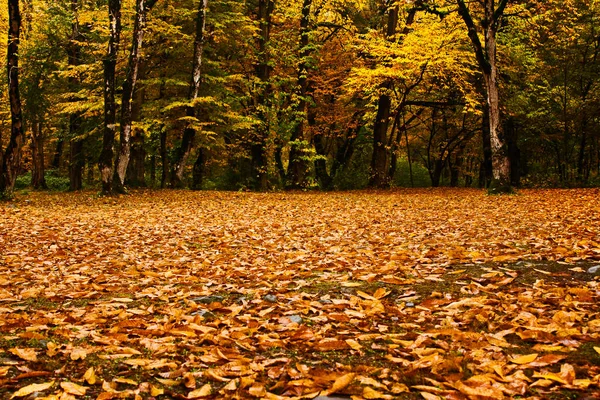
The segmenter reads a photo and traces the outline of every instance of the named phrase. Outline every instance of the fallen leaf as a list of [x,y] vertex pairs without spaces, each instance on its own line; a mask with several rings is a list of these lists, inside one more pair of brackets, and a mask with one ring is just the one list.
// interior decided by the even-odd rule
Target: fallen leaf
[[534,361],[538,356],[537,352],[532,354],[520,356],[516,358],[510,360],[510,362],[520,365],[525,364],[532,363],[530,362]]
[[356,375],[355,373],[349,373],[339,377],[335,380],[333,384],[328,390],[324,391],[322,395],[325,396],[336,393],[344,389],[355,379]]
[[193,399],[197,398],[210,396],[212,392],[212,388],[210,384],[206,384],[200,388],[189,393],[188,392],[187,398],[189,399]]
[[96,376],[94,367],[90,367],[85,373],[83,377],[83,378],[88,384],[93,385],[97,382],[97,378]]
[[438,396],[437,395],[426,392],[420,392],[421,395],[424,399],[429,400],[440,400],[442,399]]
[[362,396],[366,399],[384,399],[389,400],[393,399],[393,396],[384,394],[373,389],[368,386],[364,388]]
[[54,381],[38,384],[31,384],[20,389],[16,392],[13,394],[11,398],[18,397],[24,397],[36,392],[41,392],[46,390],[50,388],[54,385]]
[[71,382],[62,382],[61,381],[60,386],[66,393],[71,394],[77,396],[81,396],[85,395],[88,388]]
[[9,352],[15,355],[24,360],[29,361],[35,362],[37,361],[37,357],[35,349],[31,348],[14,348],[9,350]]

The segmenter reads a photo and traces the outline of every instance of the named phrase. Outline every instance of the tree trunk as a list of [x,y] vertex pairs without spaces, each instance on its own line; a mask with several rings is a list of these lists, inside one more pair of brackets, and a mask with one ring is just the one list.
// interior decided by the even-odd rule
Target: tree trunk
[[327,173],[327,165],[325,147],[323,143],[323,135],[319,133],[313,136],[313,142],[317,153],[320,157],[317,158],[314,163],[316,176],[320,186],[324,190],[330,190],[333,184],[331,176]]
[[192,190],[201,190],[204,178],[205,172],[205,165],[206,157],[204,148],[199,148],[197,158],[194,164],[193,169]]
[[482,44],[477,33],[477,29],[470,12],[464,0],[457,0],[458,11],[468,29],[468,35],[471,40],[479,67],[483,75],[488,109],[490,139],[492,158],[493,181],[490,190],[499,193],[512,191],[510,179],[510,162],[506,143],[501,124],[498,79],[498,72],[496,56],[496,34],[508,0],[500,0],[497,8],[495,8],[495,0],[483,0],[484,14],[481,24],[484,34],[484,44]]
[[121,107],[120,134],[119,150],[115,162],[113,182],[113,190],[118,193],[124,193],[125,189],[124,184],[131,151],[132,118],[132,102],[137,83],[141,60],[140,53],[143,45],[143,41],[145,30],[147,13],[157,1],[155,0],[149,0],[146,4],[146,0],[136,0],[136,13],[133,31],[132,46],[130,52],[127,69],[126,77],[123,87]]
[[516,123],[514,118],[510,117],[506,119],[504,131],[506,136],[506,142],[510,164],[510,181],[512,186],[516,187],[520,186],[521,171],[520,164],[521,153],[518,144],[518,132]]
[[[134,187],[146,187],[145,174],[145,160],[146,156],[145,145],[145,135],[142,129],[135,130],[137,131],[132,130],[131,143],[131,150],[130,161],[127,168],[125,183],[129,186]],[[132,121],[141,121],[141,109],[145,99],[145,88],[138,85],[134,93],[132,102],[131,115]],[[140,63],[139,79],[143,79],[145,75],[144,70],[144,62]]]
[[161,170],[161,183],[160,187],[164,189],[167,184],[167,179],[169,167],[168,163],[167,150],[167,131],[162,127],[160,134],[160,146]]
[[[192,118],[196,118],[196,108],[192,103],[198,98],[201,81],[201,73],[203,49],[205,38],[206,13],[208,0],[200,0],[197,14],[194,47],[194,56],[192,70],[192,74],[188,99],[190,103],[186,110],[186,116]],[[187,161],[192,148],[196,131],[192,124],[188,123],[184,129],[182,140],[181,144],[176,153],[173,167],[172,180],[173,187],[181,187],[183,184],[183,175]]]
[[271,0],[258,0],[258,13],[259,33],[257,39],[257,46],[258,54],[255,69],[256,76],[260,82],[258,89],[257,87],[254,107],[257,118],[260,122],[256,129],[251,146],[251,156],[252,178],[256,190],[266,191],[268,188],[268,178],[266,145],[269,134],[269,130],[268,117],[265,111],[269,91],[269,82],[271,67],[269,64],[269,52],[267,46],[270,39],[271,18],[275,3]]
[[56,147],[54,154],[52,163],[51,165],[53,169],[59,169],[60,167],[60,163],[62,156],[64,144],[64,140],[62,137],[58,139]]
[[146,187],[145,176],[145,161],[146,153],[144,147],[144,135],[140,132],[136,132],[136,134],[131,137],[131,150],[130,161],[127,168],[126,177],[126,184],[131,187]]
[[116,132],[116,114],[115,87],[115,77],[121,30],[121,0],[108,0],[109,24],[110,35],[107,54],[104,60],[104,124],[103,143],[98,165],[99,167],[102,185],[102,194],[107,195],[112,194],[113,163],[114,151],[114,144]]
[[0,195],[5,194],[10,195],[13,191],[20,166],[21,158],[21,150],[25,139],[23,130],[21,102],[19,88],[19,46],[20,40],[21,18],[19,6],[19,0],[8,0],[9,16],[9,22],[7,60],[8,86],[11,118],[11,133],[7,147],[2,160],[0,175]]
[[70,186],[70,190],[73,191],[81,190],[82,188],[84,160],[83,149],[83,141],[78,139],[72,139],[70,142],[70,165],[69,170]]
[[309,47],[310,32],[309,27],[310,13],[312,0],[303,0],[301,13],[300,28],[300,60],[298,68],[298,77],[297,81],[298,93],[298,101],[296,108],[297,121],[291,136],[288,172],[287,187],[293,189],[301,188],[307,186],[306,177],[308,166],[307,160],[303,159],[306,145],[305,132],[305,124],[307,109],[307,100],[309,83],[308,74],[308,58],[312,51]]
[[154,187],[155,187],[156,183],[156,166],[157,162],[156,161],[156,156],[157,155],[153,154],[150,159],[150,176],[151,186]]
[[[373,133],[373,150],[371,164],[371,173],[368,186],[381,188],[389,186],[388,175],[388,149],[386,148],[391,106],[391,99],[388,92],[392,89],[392,82],[388,80],[381,88],[384,92],[379,96],[377,110]],[[387,32],[386,32],[388,40],[393,40],[395,35],[398,21],[398,6],[391,7],[388,13]]]
[[[69,169],[70,191],[82,190],[82,175],[84,159],[83,150],[83,139],[81,139],[81,115],[78,113],[72,113],[69,117]],[[72,14],[71,33],[70,40],[67,48],[68,66],[73,67],[81,65],[81,47],[78,42],[81,38],[81,34],[77,17],[78,9],[78,0],[71,0],[71,10]],[[77,92],[79,80],[74,74],[68,78],[70,92]]]
[[34,120],[32,124],[31,150],[32,154],[32,163],[33,167],[32,172],[32,185],[34,189],[47,189],[47,185],[45,179],[44,150],[44,143],[42,131],[42,126],[41,122]]
[[488,188],[492,181],[493,177],[492,155],[490,131],[489,114],[487,102],[484,106],[484,112],[482,118],[482,139],[483,153],[482,172],[481,177],[479,181],[479,188]]

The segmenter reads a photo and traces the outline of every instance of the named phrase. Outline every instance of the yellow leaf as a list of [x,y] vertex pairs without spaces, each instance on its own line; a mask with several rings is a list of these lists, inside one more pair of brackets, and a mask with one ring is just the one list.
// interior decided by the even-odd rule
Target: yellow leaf
[[521,365],[530,363],[535,360],[538,356],[537,352],[532,354],[526,355],[525,355],[518,357],[509,361],[513,363]]
[[8,371],[9,372],[11,367],[10,366],[6,366],[4,367],[0,367],[0,377],[4,377],[8,375]]
[[361,297],[365,299],[372,300],[378,300],[375,297],[370,295],[366,293],[361,291],[357,291],[356,294]]
[[196,382],[195,378],[192,373],[188,372],[184,374],[183,379],[184,386],[190,389],[194,389],[196,386]]
[[259,314],[262,318],[263,317],[270,313],[274,310],[275,310],[275,307],[271,307],[266,309],[259,312]]
[[438,396],[437,395],[426,392],[420,392],[421,396],[423,396],[424,399],[429,400],[440,400],[442,399]]
[[332,386],[329,390],[325,391],[328,394],[323,394],[326,396],[340,391],[347,387],[354,379],[356,375],[355,373],[348,373],[336,379]]
[[539,378],[541,379],[553,381],[566,385],[569,383],[559,376],[555,374],[551,373],[542,374],[538,373],[534,373],[532,377],[535,378]]
[[385,297],[391,293],[390,291],[383,288],[379,288],[373,295],[373,297],[379,300]]
[[394,398],[390,395],[386,395],[375,390],[369,387],[365,387],[363,391],[363,397],[366,399],[384,399],[388,400]]
[[248,389],[249,394],[255,397],[263,398],[266,394],[266,391],[263,385],[259,383],[255,383]]
[[128,365],[137,366],[145,366],[150,364],[152,360],[146,359],[125,359],[127,360],[122,360],[121,362]]
[[128,384],[137,386],[138,384],[139,383],[131,379],[121,378],[116,378],[115,377],[114,382]]
[[594,350],[598,353],[600,354],[600,347],[594,346]]
[[24,360],[29,361],[36,362],[37,360],[37,356],[35,350],[36,349],[28,348],[14,348],[9,350],[9,352],[15,355]]
[[74,348],[70,355],[71,360],[75,361],[78,360],[83,360],[87,357],[88,353],[89,352],[85,349],[81,348],[76,348],[75,350]]
[[85,373],[83,377],[83,378],[88,384],[93,385],[95,384],[97,380],[94,368],[92,367],[90,367]]
[[66,393],[78,396],[84,396],[87,390],[87,387],[84,387],[71,382],[61,382],[60,385],[61,387]]
[[354,350],[360,351],[362,348],[362,347],[356,340],[352,339],[345,339],[346,343]]
[[223,390],[228,391],[233,391],[237,390],[238,384],[237,386],[238,380],[239,379],[233,379],[235,380],[231,380],[228,384],[223,387]]
[[47,349],[46,353],[48,357],[52,357],[56,355],[58,352],[58,346],[53,342],[48,342],[47,345]]
[[35,392],[40,392],[48,389],[54,385],[54,381],[44,383],[40,384],[33,384],[23,387],[13,394],[11,398],[18,397],[24,397],[29,395]]
[[202,397],[206,397],[210,395],[212,391],[211,385],[210,384],[206,384],[200,388],[189,393],[188,394],[187,398],[189,399],[193,399]]
[[164,389],[151,385],[150,388],[150,392],[151,396],[155,397],[160,395],[164,394]]

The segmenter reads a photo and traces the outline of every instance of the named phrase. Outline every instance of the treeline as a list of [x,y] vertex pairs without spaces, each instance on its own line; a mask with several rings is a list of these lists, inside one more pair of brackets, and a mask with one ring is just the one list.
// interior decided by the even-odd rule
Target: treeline
[[1,52],[8,55],[8,76],[0,84],[0,192],[9,193],[21,184],[43,189],[59,180],[72,191],[94,186],[106,193],[125,192],[128,187],[188,187],[194,189],[252,189],[303,188],[340,189],[399,186],[478,186],[506,192],[517,186],[584,186],[600,184],[600,3],[589,0],[479,0],[396,0],[11,0],[1,5],[0,31],[7,32],[9,40],[1,44]]

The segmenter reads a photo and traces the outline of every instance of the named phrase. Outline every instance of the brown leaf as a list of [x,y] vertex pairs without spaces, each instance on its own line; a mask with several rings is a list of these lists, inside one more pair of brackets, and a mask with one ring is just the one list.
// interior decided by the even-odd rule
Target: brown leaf
[[24,360],[29,361],[35,362],[37,361],[37,357],[35,349],[31,348],[14,348],[9,350],[9,352],[15,355]]

